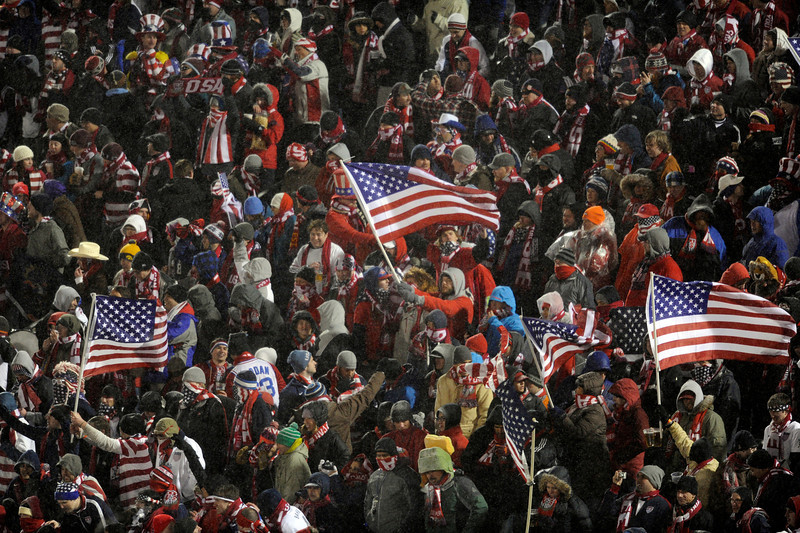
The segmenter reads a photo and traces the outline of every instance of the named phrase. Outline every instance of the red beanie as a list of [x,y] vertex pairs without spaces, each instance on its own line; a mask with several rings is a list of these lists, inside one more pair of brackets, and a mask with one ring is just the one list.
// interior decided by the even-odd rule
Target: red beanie
[[522,28],[523,30],[528,29],[530,24],[528,15],[524,12],[518,12],[513,14],[510,20],[510,24]]
[[481,355],[486,355],[488,351],[488,345],[486,339],[483,334],[480,333],[470,337],[466,340],[466,346],[472,351]]

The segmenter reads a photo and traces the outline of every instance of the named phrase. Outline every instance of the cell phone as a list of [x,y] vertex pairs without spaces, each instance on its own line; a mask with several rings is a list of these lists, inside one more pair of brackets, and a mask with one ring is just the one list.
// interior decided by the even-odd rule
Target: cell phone
[[625,480],[627,476],[627,472],[621,472],[620,477],[621,480]]

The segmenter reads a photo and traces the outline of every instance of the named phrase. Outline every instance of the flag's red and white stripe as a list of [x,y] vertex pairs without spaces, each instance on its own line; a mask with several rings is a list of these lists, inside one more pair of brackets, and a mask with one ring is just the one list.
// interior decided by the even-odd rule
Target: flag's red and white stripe
[[483,363],[464,363],[456,366],[456,372],[460,378],[455,381],[459,382],[463,380],[463,384],[469,384],[479,382],[495,392],[501,383],[508,377],[502,355],[498,355],[493,358]]
[[[453,185],[437,178],[422,169],[382,164],[356,163],[344,166],[349,178],[356,183],[362,195],[379,237],[385,242],[439,223],[459,225],[477,223],[495,231],[499,228],[499,212],[497,208],[497,197],[493,192]],[[391,180],[403,180],[414,182],[413,186],[388,194],[375,193],[376,189],[392,191]],[[402,168],[403,177],[398,177],[397,173]],[[393,172],[392,176],[386,176],[385,172]]]
[[146,436],[139,436],[126,439],[119,439],[121,450],[119,457],[118,469],[120,492],[120,500],[124,508],[134,507],[138,493],[149,487],[149,481],[152,465]]
[[[680,364],[719,358],[770,364],[787,364],[789,360],[789,342],[796,332],[796,324],[788,313],[765,299],[720,283],[713,283],[708,291],[706,311],[697,314],[660,318],[653,327],[652,318],[651,295],[647,303],[648,329],[652,341],[657,340],[657,350],[660,367],[666,368]],[[661,290],[670,291],[690,284],[666,279],[656,275],[655,307],[660,310],[661,306],[673,304],[664,301]],[[673,298],[671,293],[665,298]]]

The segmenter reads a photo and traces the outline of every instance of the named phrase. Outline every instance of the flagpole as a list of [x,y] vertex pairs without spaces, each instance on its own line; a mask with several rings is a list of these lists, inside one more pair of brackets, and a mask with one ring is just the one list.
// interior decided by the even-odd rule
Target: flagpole
[[[655,275],[652,271],[651,274],[649,289],[649,294],[651,310],[651,314],[653,322],[653,342],[651,346],[655,360],[656,376],[657,404],[661,406],[662,400],[661,396],[660,377],[660,366],[658,354],[658,343],[657,328],[656,313],[655,300],[654,281]],[[661,419],[659,421],[659,432],[663,431]]]
[[[88,319],[86,334],[82,339],[81,352],[81,361],[78,382],[78,386],[73,410],[76,414],[78,410],[81,390],[83,386],[83,380],[86,363],[86,358],[88,347],[90,340],[93,336],[95,327],[95,316],[96,294],[92,292],[90,296],[92,302]],[[74,435],[71,435],[71,442],[74,438]]]
[[531,457],[530,474],[531,482],[529,486],[528,504],[528,508],[525,533],[529,533],[530,529],[531,516],[533,501],[534,477],[534,473],[536,430],[535,428],[532,433],[531,444]]
[[526,341],[532,350],[533,359],[543,383],[543,387],[551,407],[555,405],[550,395],[545,379],[541,362],[539,359],[540,354],[538,349],[536,348],[531,339],[531,335],[520,313],[520,320],[524,328]]
[[341,167],[347,176],[350,184],[354,191],[358,202],[378,245],[381,252],[391,272],[395,282],[399,283],[403,281],[397,273],[393,264],[388,255],[378,234],[371,216],[366,206],[366,203],[356,181],[343,161]]

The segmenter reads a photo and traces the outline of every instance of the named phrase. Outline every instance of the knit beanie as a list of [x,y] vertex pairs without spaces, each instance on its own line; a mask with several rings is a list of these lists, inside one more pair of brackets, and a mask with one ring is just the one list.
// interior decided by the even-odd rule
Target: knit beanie
[[594,224],[598,226],[602,224],[605,220],[605,212],[602,207],[598,206],[594,206],[587,208],[583,215],[583,219],[589,221]]
[[411,419],[411,408],[409,402],[405,400],[400,400],[392,406],[390,415],[393,422],[402,422],[407,421]]
[[292,424],[284,428],[279,431],[276,439],[276,443],[291,448],[296,442],[296,441],[302,437],[297,424],[293,422]]
[[182,382],[202,383],[205,387],[206,383],[206,377],[203,371],[198,367],[191,367],[184,371],[182,378]]
[[466,346],[472,351],[479,354],[483,355],[488,352],[488,344],[486,339],[484,335],[479,333],[466,339]]
[[346,350],[342,350],[337,357],[336,366],[349,370],[355,370],[357,367],[357,359],[355,355],[352,351]]
[[52,211],[53,207],[53,201],[50,196],[43,192],[38,192],[33,194],[30,198],[30,202],[41,215],[46,217],[50,215]]
[[751,468],[766,469],[772,468],[775,463],[775,459],[764,449],[758,449],[747,459],[747,463]]
[[599,140],[597,144],[601,146],[604,150],[607,155],[613,155],[619,153],[619,145],[617,140],[612,134],[608,134]]
[[306,350],[294,350],[289,354],[287,361],[292,368],[294,372],[298,374],[304,371],[307,367],[312,357],[311,353]]
[[513,97],[513,86],[508,80],[504,79],[498,79],[493,83],[491,87],[491,91],[495,93],[502,98],[505,97]]
[[476,162],[476,154],[474,149],[470,146],[466,144],[462,144],[455,149],[452,154],[452,159],[466,165]]
[[640,471],[640,473],[648,479],[655,489],[660,489],[664,475],[664,471],[656,465],[644,465]]
[[399,454],[397,448],[395,441],[387,437],[383,437],[376,442],[374,449],[375,453],[381,452],[386,453],[391,456],[395,456]]
[[697,496],[698,493],[698,484],[697,480],[694,476],[684,475],[679,480],[677,484],[677,491],[687,492]]
[[599,176],[592,176],[588,181],[586,185],[586,189],[592,189],[596,191],[599,195],[601,199],[605,199],[608,195],[609,188],[608,184],[605,179]]
[[555,260],[557,260],[567,264],[567,265],[574,266],[575,264],[575,258],[574,251],[570,248],[565,246],[560,249],[556,255]]

